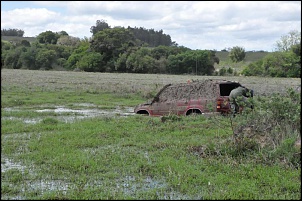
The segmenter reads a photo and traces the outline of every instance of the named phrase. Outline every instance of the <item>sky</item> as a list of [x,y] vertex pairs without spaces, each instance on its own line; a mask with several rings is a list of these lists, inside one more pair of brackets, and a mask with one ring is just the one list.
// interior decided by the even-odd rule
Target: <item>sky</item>
[[118,26],[127,28],[127,26],[148,29],[161,30],[180,46],[184,46],[193,50],[220,50],[232,48],[236,46],[244,48],[247,51],[266,51],[270,52],[275,51],[276,46],[276,42],[280,40],[282,36],[288,35],[290,31],[299,31],[301,34],[301,1],[1,1],[1,30],[6,29],[20,29],[24,31],[24,37],[35,37],[41,33],[47,31],[51,31],[56,32],[65,31],[71,36],[81,38],[91,38],[92,34],[89,29],[96,24],[96,20],[104,20],[112,28]]

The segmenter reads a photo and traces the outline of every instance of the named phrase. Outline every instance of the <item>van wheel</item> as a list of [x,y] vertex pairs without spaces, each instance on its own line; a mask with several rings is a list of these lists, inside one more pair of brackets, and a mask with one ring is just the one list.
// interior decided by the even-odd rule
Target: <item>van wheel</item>
[[201,113],[199,110],[195,109],[188,111],[187,115],[190,116],[188,115],[192,116],[195,115],[193,116],[197,115],[200,115]]

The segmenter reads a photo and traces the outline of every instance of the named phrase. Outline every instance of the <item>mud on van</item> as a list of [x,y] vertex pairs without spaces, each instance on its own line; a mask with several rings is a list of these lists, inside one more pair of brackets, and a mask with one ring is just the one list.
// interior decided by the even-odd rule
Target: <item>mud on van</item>
[[162,116],[171,114],[180,115],[202,114],[211,113],[217,113],[226,114],[231,112],[229,100],[229,95],[232,89],[242,86],[239,82],[234,81],[230,81],[218,79],[207,79],[209,80],[195,81],[185,83],[171,84],[165,85],[157,94],[152,100],[146,103],[137,105],[134,109],[134,113],[152,116]]

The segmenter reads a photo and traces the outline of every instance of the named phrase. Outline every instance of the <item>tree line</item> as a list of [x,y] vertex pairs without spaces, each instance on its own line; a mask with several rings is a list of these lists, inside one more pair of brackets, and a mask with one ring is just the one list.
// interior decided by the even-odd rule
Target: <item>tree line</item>
[[[34,43],[22,40],[16,44],[1,40],[2,46],[2,52],[1,56],[2,68],[25,69],[29,69],[36,70],[43,69],[47,70],[56,69],[93,72],[160,73],[167,74],[182,74],[215,75],[214,63],[219,64],[219,59],[215,54],[216,50],[192,50],[183,46],[179,46],[175,41],[171,42],[171,37],[161,31],[156,31],[152,29],[124,27],[115,27],[111,28],[104,20],[96,20],[96,26],[91,26],[90,31],[93,37],[81,39],[71,36],[65,31],[58,32],[46,31],[39,34]],[[298,44],[294,44],[285,50],[273,52],[273,56],[268,55],[260,61],[250,64],[244,68],[242,74],[247,75],[286,77],[300,77],[301,61],[300,57],[301,51]],[[230,51],[229,57],[234,62],[238,62],[244,60],[245,56],[245,50],[241,47],[235,46]],[[288,46],[288,38],[283,37],[279,44],[280,50],[286,43]],[[15,33],[19,29],[14,29]],[[297,41],[301,44],[300,40]]]
[[14,36],[23,37],[25,32],[23,31],[25,30],[17,29],[2,29],[1,32],[1,36]]

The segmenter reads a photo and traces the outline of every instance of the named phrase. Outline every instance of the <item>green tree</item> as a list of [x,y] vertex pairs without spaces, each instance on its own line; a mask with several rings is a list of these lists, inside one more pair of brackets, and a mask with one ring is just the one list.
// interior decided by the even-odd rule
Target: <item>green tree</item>
[[250,76],[264,76],[265,74],[265,70],[263,64],[263,60],[261,60],[263,59],[259,60],[255,62],[249,64],[245,67],[243,69],[241,73],[243,74],[241,75]]
[[27,51],[27,48],[23,46],[18,46],[9,50],[5,53],[5,57],[2,58],[3,64],[5,68],[18,69],[20,69],[22,66],[22,62],[20,61],[20,57],[22,53]]
[[35,58],[35,53],[29,49],[28,51],[24,52],[20,55],[20,61],[22,64],[22,68],[31,69],[36,69]]
[[238,63],[239,62],[244,60],[246,55],[245,49],[242,47],[236,46],[232,48],[229,54],[229,56],[232,62]]
[[23,40],[19,43],[22,45],[28,47],[30,47],[30,42],[26,40]]
[[46,31],[41,33],[36,37],[38,38],[36,38],[39,43],[46,44],[56,44],[58,39],[60,36],[60,35],[51,31]]
[[117,72],[121,72],[132,73],[134,69],[129,58],[129,61],[128,59],[131,54],[135,54],[135,53],[138,49],[138,47],[129,47],[124,53],[120,54],[119,58],[116,60],[115,65],[115,69]]
[[224,76],[225,75],[227,71],[225,67],[221,67],[223,68],[219,69],[219,74],[220,76]]
[[230,66],[227,70],[227,73],[231,75],[232,75],[234,71]]
[[264,68],[267,75],[274,77],[300,77],[301,70],[301,66],[297,64],[297,58],[294,53],[290,51],[291,52],[274,52],[264,57],[263,62],[263,68]]
[[56,52],[54,50],[42,49],[37,53],[36,58],[36,65],[39,69],[43,69],[48,70],[52,69],[52,66],[55,62],[56,56]]
[[89,49],[89,42],[85,40],[84,40],[80,42],[79,46],[75,49],[73,51],[69,57],[68,57],[66,65],[67,65],[67,68],[72,70],[76,68],[76,65],[78,61],[80,61],[83,56],[88,53]]
[[151,51],[150,49],[145,47],[142,47],[138,49],[132,47],[130,52],[129,50],[128,53],[125,53],[120,56],[116,63],[116,70],[120,71],[124,70],[124,72],[143,73],[155,73],[158,71],[155,67],[155,59],[150,56],[151,55]]
[[180,53],[176,55],[169,55],[168,58],[168,62],[167,69],[169,73],[175,74],[192,73],[200,75],[212,75],[214,72],[214,61],[217,60],[212,57],[215,55],[212,51],[206,50],[187,50],[187,51]]
[[171,49],[170,51],[170,47],[161,45],[156,47],[152,49],[151,50],[151,54],[154,59],[158,60],[163,57],[163,58],[167,58],[169,56]]
[[87,54],[83,55],[80,59],[76,64],[76,67],[87,72],[105,72],[105,68],[103,63],[103,59],[101,54],[96,52],[88,52]]
[[69,34],[65,31],[61,31],[59,32],[56,33],[61,37],[62,36],[69,36]]
[[104,62],[105,60],[107,72],[114,71],[115,67],[114,63],[118,58],[120,54],[124,53],[127,49],[131,47],[136,46],[135,39],[131,31],[124,28],[121,28],[118,27],[110,29],[105,29],[96,33],[90,42],[90,45],[91,51],[102,53],[103,57]]
[[91,26],[90,31],[92,34],[93,35],[94,35],[98,32],[103,30],[106,29],[110,28],[110,27],[106,21],[104,20],[97,20],[96,22],[96,26]]
[[13,46],[10,42],[1,40],[1,46],[2,54],[4,51],[11,50],[9,49],[13,48]]
[[2,29],[1,32],[1,36],[14,36],[23,37],[24,33],[24,31],[20,29]]

